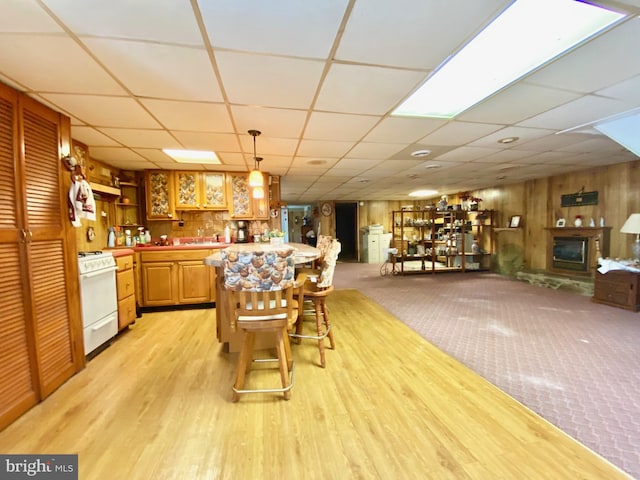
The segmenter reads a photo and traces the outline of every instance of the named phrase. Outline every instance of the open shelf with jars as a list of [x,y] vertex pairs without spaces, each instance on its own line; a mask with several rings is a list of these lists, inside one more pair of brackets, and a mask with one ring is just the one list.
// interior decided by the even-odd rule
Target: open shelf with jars
[[489,270],[493,248],[492,234],[494,211],[490,210],[471,211],[463,210],[440,210],[432,208],[423,210],[401,210],[392,212],[392,246],[397,250],[397,254],[392,254],[390,260],[396,273],[400,274],[445,272],[450,271],[468,271]]
[[140,201],[140,193],[138,184],[134,182],[120,182],[120,187],[121,195],[115,205],[116,209],[116,226],[127,227],[136,227],[140,226],[141,213],[139,199]]

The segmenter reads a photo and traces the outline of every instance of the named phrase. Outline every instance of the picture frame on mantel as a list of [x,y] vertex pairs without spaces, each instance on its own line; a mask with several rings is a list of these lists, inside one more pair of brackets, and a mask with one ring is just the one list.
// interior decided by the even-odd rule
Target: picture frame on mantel
[[566,220],[563,218],[558,218],[556,222],[556,226],[557,228],[561,228],[565,227],[566,223]]
[[509,228],[519,228],[521,223],[521,215],[514,215],[510,217],[509,224]]

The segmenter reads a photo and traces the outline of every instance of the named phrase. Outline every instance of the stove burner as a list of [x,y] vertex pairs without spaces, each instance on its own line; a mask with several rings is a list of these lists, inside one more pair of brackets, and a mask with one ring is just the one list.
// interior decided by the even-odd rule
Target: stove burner
[[95,251],[88,251],[78,252],[78,256],[82,258],[90,255],[99,255],[103,253],[102,251],[97,250]]

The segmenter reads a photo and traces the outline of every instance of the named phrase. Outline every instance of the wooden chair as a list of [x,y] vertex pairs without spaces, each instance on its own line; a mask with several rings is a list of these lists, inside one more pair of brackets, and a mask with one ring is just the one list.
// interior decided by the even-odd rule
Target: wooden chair
[[[324,339],[328,337],[331,349],[336,349],[326,301],[327,296],[333,291],[333,278],[338,255],[342,249],[339,240],[332,240],[326,251],[322,264],[322,268],[318,275],[302,272],[298,274],[296,281],[301,287],[298,292],[300,309],[296,324],[295,333],[289,333],[290,337],[297,339],[313,339],[318,341],[321,367],[326,368]],[[305,313],[313,313],[315,317],[316,329],[316,335],[303,334],[303,325]],[[312,311],[304,307],[309,303],[313,306]]]
[[[229,292],[229,310],[232,314],[232,330],[240,329],[245,333],[238,361],[235,383],[233,387],[233,402],[239,401],[240,394],[282,392],[285,399],[289,400],[293,383],[293,374],[294,364],[291,354],[288,332],[298,318],[298,306],[293,294],[297,287],[294,281],[294,250],[290,247],[275,247],[266,251],[250,251],[229,247],[222,251],[225,287]],[[246,374],[250,371],[253,362],[266,362],[278,362],[282,387],[250,389],[244,388]],[[254,341],[257,333],[264,334],[271,334],[275,339],[276,358],[253,360]]]

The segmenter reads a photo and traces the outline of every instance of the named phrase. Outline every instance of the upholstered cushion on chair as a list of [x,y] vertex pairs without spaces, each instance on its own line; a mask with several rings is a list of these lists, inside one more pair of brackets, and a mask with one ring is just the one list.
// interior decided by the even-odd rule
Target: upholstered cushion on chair
[[268,291],[285,289],[292,285],[294,278],[294,266],[293,249],[289,247],[280,248],[269,251],[253,251],[236,249],[229,247],[221,251],[224,266],[225,284],[225,289],[236,291]]
[[341,243],[337,240],[332,240],[325,253],[322,271],[321,270],[317,286],[319,288],[325,288],[332,285],[333,278],[338,256],[341,250]]

